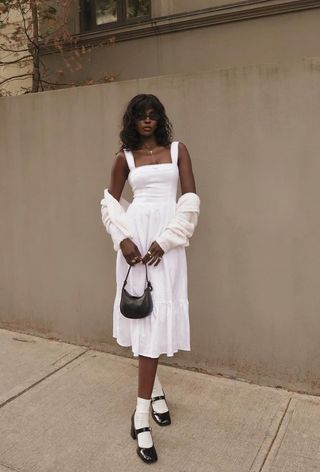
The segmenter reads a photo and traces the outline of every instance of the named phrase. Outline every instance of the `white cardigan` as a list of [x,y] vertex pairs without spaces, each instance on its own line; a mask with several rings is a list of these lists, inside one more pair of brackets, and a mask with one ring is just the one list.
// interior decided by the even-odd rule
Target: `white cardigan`
[[101,201],[101,211],[102,221],[107,231],[110,235],[113,241],[114,249],[117,252],[120,248],[120,242],[124,239],[129,238],[133,240],[133,236],[130,231],[128,225],[126,213],[127,208],[131,204],[125,199],[120,197],[120,202],[109,193],[108,189],[104,189],[104,197]]
[[[164,230],[156,240],[165,253],[171,249],[178,246],[189,246],[189,240],[192,236],[197,225],[200,211],[200,198],[195,192],[188,192],[180,196],[176,204],[176,210],[174,215]],[[102,221],[107,231],[110,235],[113,241],[115,251],[120,250],[120,242],[126,238],[135,239],[131,233],[126,216],[126,211],[130,203],[125,199],[121,197],[120,202],[111,195],[107,188],[104,191],[104,197],[101,201],[101,209]]]
[[176,204],[175,214],[169,222],[164,230],[156,240],[165,253],[177,246],[189,246],[189,239],[191,238],[198,223],[198,218],[200,211],[200,198],[195,192],[187,192],[180,196]]

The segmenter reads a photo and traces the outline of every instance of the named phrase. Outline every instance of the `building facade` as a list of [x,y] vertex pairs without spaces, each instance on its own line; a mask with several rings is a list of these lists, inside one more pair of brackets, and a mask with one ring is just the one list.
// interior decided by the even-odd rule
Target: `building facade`
[[[259,63],[291,61],[296,58],[315,56],[319,55],[318,27],[320,19],[320,0],[199,0],[195,1],[169,0],[74,0],[69,19],[68,27],[76,41],[79,52],[84,47],[91,50],[79,58],[80,67],[70,70],[61,58],[61,54],[50,48],[50,44],[42,49],[42,61],[50,69],[53,79],[65,86],[69,84],[100,83],[117,80],[124,80],[173,74],[191,74],[200,71]],[[64,52],[66,58],[71,58],[75,46],[65,45]]]

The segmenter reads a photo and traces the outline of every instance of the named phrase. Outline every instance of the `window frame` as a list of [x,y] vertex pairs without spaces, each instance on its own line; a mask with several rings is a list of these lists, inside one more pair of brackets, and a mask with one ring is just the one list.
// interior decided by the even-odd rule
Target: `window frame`
[[106,31],[115,29],[120,27],[124,27],[138,24],[142,22],[149,21],[152,17],[152,4],[151,0],[149,0],[149,14],[147,15],[130,18],[126,18],[126,6],[127,0],[117,0],[117,20],[111,22],[100,24],[96,24],[96,7],[95,0],[79,0],[80,12],[80,33],[87,33],[97,31]]

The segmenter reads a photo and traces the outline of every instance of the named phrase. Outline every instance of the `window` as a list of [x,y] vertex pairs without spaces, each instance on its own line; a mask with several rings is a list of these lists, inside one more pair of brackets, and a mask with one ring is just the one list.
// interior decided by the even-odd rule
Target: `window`
[[146,19],[151,17],[151,0],[80,0],[80,15],[81,31],[87,31],[99,29],[106,29],[118,26],[135,23],[142,19]]

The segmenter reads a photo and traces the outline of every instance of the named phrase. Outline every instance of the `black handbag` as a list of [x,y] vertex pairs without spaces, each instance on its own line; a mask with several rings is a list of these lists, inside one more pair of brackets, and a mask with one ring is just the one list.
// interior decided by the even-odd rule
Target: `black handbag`
[[135,319],[144,318],[152,312],[153,307],[153,303],[151,293],[153,289],[152,285],[148,279],[147,272],[147,264],[145,264],[147,285],[144,292],[141,296],[135,296],[130,294],[125,288],[130,270],[132,266],[130,265],[125,279],[123,285],[121,294],[120,305],[120,310],[123,315],[127,318]]

